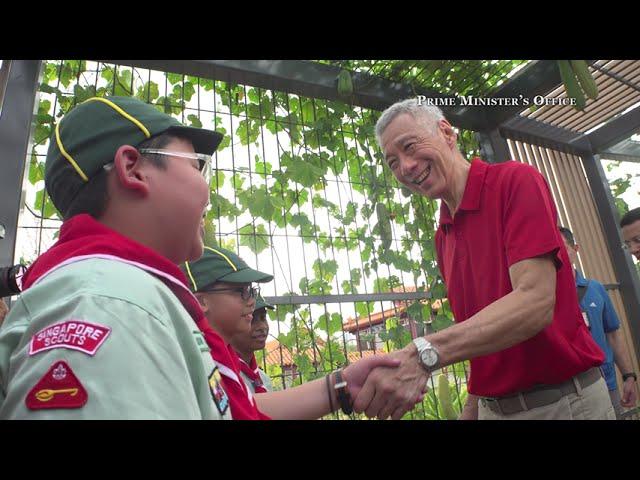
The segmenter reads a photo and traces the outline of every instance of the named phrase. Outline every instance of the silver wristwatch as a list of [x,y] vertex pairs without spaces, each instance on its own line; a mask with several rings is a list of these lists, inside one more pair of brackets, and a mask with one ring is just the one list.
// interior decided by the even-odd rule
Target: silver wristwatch
[[419,361],[423,368],[424,368],[430,372],[438,368],[439,362],[439,356],[438,352],[434,346],[428,341],[424,337],[419,337],[413,340],[413,342],[417,349]]

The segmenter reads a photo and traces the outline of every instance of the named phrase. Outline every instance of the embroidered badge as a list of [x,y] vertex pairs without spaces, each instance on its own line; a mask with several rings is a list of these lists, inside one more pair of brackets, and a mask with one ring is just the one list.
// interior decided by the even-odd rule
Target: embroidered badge
[[29,347],[29,355],[34,355],[40,352],[57,348],[65,348],[80,351],[89,355],[93,356],[105,341],[110,333],[112,328],[101,325],[86,322],[78,320],[70,320],[64,322],[49,326],[36,333],[31,339]]
[[28,408],[33,410],[42,409],[80,408],[86,404],[88,396],[86,391],[65,360],[54,363],[47,373],[41,378],[33,389],[28,394],[25,401]]
[[214,367],[213,371],[209,377],[209,384],[212,397],[220,414],[224,415],[229,405],[228,397],[222,386],[222,380],[221,375],[217,367]]

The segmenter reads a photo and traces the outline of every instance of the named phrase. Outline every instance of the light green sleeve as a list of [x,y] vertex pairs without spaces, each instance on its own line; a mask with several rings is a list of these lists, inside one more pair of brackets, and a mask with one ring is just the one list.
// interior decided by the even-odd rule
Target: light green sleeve
[[[2,387],[0,418],[7,419],[198,419],[203,417],[196,390],[193,384],[185,356],[172,325],[163,323],[145,310],[130,302],[98,295],[82,293],[76,296],[40,309],[36,316],[31,317],[25,305],[19,301],[0,332],[0,371]],[[65,348],[57,348],[29,355],[29,342],[35,333],[48,326],[71,319],[82,320],[111,328],[111,332],[94,356],[78,351]],[[83,407],[30,410],[24,402],[28,393],[48,371],[53,364],[64,359],[89,395],[87,402]]]

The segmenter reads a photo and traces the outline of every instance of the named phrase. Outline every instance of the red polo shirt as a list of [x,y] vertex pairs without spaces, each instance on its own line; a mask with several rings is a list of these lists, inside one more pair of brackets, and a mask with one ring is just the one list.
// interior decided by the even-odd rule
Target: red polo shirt
[[474,158],[472,162],[461,204],[453,220],[446,204],[442,202],[440,212],[440,224],[435,236],[438,264],[448,291],[448,297],[456,322],[464,321],[513,290],[508,267],[522,260],[553,253],[556,265],[556,300],[552,323],[532,338],[502,351],[472,359],[468,391],[473,394],[488,397],[502,396],[531,388],[537,384],[556,384],[603,362],[604,355],[592,338],[582,319],[570,262],[557,226],[557,212],[546,181],[536,168],[514,161],[491,165]]

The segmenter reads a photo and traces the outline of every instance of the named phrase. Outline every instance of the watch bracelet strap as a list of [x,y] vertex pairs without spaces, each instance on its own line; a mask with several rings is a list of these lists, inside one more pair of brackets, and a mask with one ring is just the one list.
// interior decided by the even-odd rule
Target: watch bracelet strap
[[351,403],[351,399],[348,391],[346,386],[338,387],[336,386],[344,382],[342,374],[342,369],[338,369],[335,373],[335,388],[339,404],[343,413],[350,416],[353,411]]

